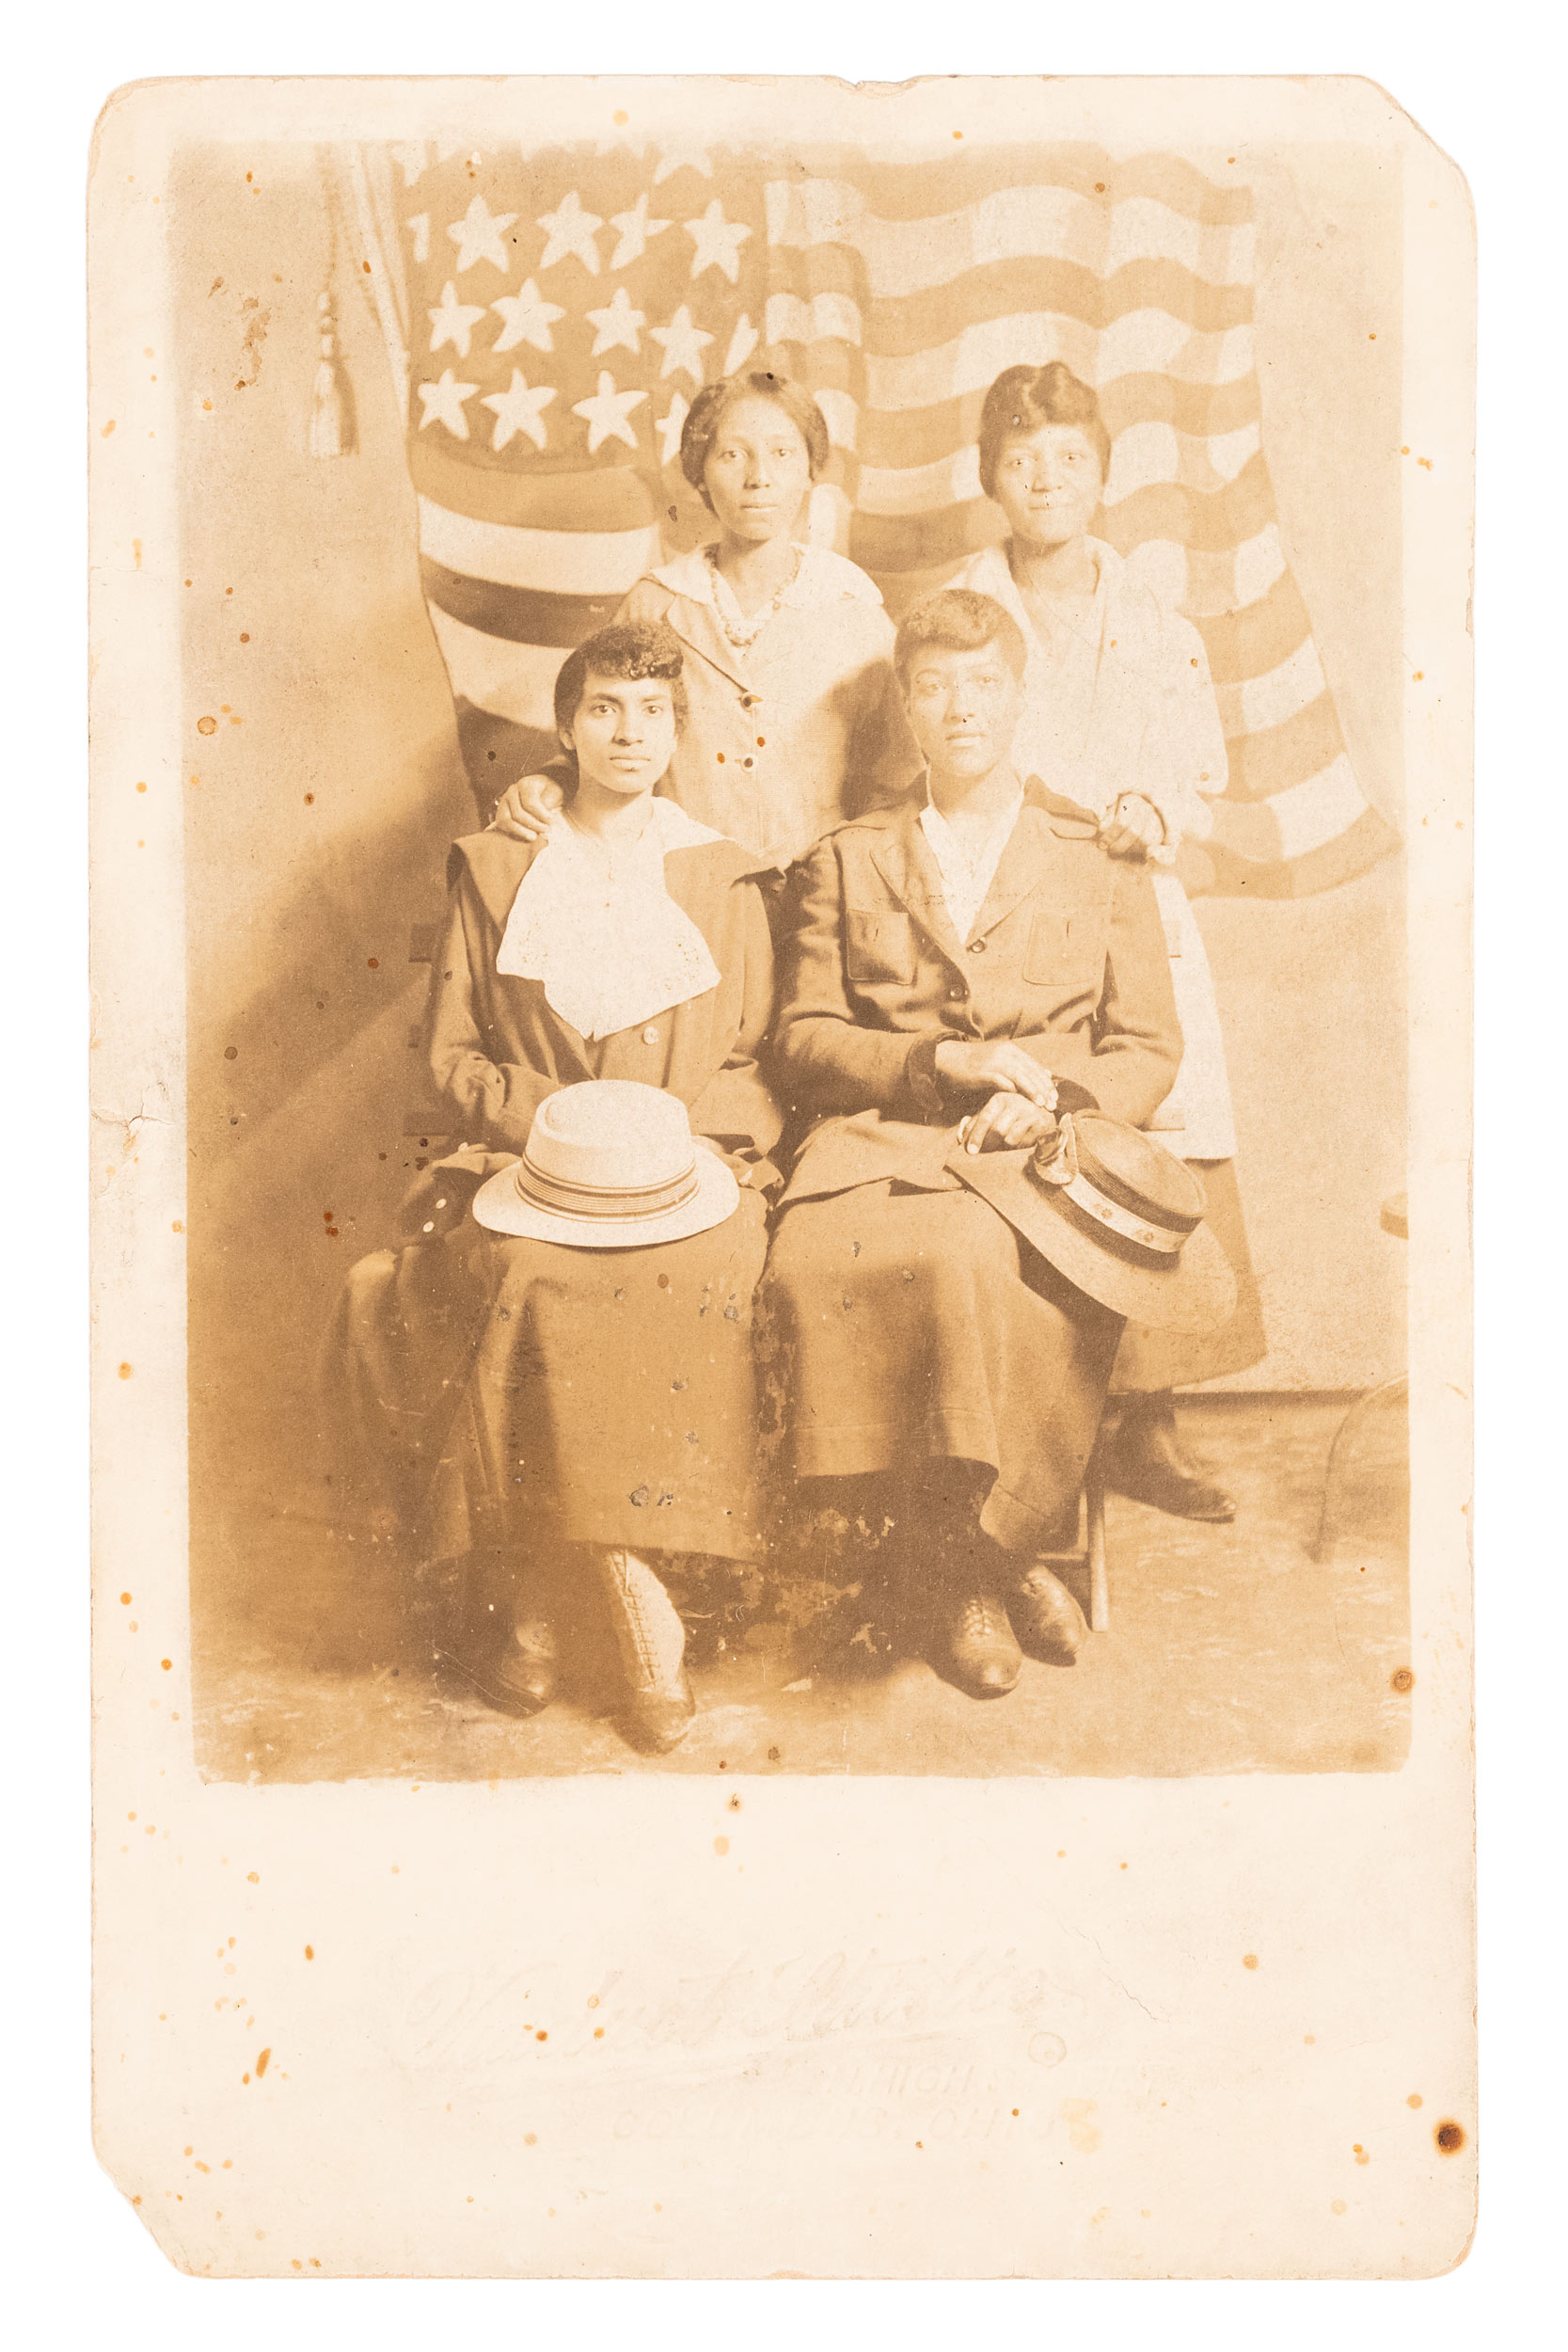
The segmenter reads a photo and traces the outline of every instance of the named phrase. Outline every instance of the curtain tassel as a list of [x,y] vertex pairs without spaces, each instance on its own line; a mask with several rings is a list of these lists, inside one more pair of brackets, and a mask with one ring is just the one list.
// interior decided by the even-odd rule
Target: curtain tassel
[[309,432],[309,449],[314,458],[335,458],[355,453],[358,445],[352,386],[337,352],[337,336],[330,292],[323,291],[317,297],[319,358],[315,376]]

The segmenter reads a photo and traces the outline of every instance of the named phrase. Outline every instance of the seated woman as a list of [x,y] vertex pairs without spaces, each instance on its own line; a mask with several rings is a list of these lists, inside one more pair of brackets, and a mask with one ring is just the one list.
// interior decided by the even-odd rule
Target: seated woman
[[1148,1120],[1173,1082],[1181,1052],[1160,914],[1146,873],[1108,855],[1087,813],[1020,780],[1011,758],[1026,652],[1012,617],[985,596],[947,590],[913,608],[898,630],[894,660],[927,773],[903,806],[856,818],[828,835],[800,868],[797,927],[785,946],[776,1038],[779,1085],[812,1124],[785,1190],[759,1302],[785,1388],[788,1455],[798,1479],[882,1477],[891,1516],[915,1532],[935,1664],[973,1696],[1000,1695],[1018,1679],[1021,1634],[1035,1655],[1070,1660],[1085,1629],[1078,1604],[1038,1559],[1080,1488],[1122,1329],[1122,1318],[1058,1275],[1001,1214],[943,1165],[951,1156],[1040,1143],[1055,1126],[1054,1107],[1090,1106],[1132,1126]]
[[420,1523],[426,1558],[473,1550],[503,1561],[506,1596],[493,1654],[473,1662],[473,1679],[494,1703],[518,1714],[537,1711],[556,1688],[550,1577],[598,1581],[626,1676],[622,1726],[630,1743],[654,1753],[674,1746],[695,1710],[683,1665],[683,1627],[658,1571],[667,1554],[757,1558],[751,1307],[765,1251],[765,1200],[782,1118],[756,1064],[774,993],[768,926],[754,858],[656,796],[685,717],[680,643],[663,627],[608,628],[566,658],[554,690],[558,727],[576,769],[564,809],[531,849],[489,833],[455,844],[448,920],[434,964],[427,1026],[429,1066],[465,1147],[431,1170],[412,1223],[422,1231],[390,1274],[384,1257],[356,1268],[341,1320],[346,1380],[404,1514]]

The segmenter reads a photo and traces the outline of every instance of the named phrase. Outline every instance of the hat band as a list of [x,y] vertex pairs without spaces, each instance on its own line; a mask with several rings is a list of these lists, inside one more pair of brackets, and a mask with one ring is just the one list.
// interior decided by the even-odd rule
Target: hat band
[[1063,1117],[1054,1136],[1047,1139],[1051,1147],[1049,1156],[1042,1156],[1047,1147],[1038,1147],[1027,1166],[1036,1182],[1063,1195],[1102,1228],[1116,1232],[1119,1237],[1164,1257],[1178,1258],[1187,1234],[1154,1225],[1104,1194],[1081,1170],[1071,1114]]
[[640,1187],[594,1187],[562,1183],[549,1176],[525,1156],[515,1168],[515,1179],[520,1194],[537,1207],[587,1223],[645,1219],[685,1205],[699,1190],[696,1162],[671,1181]]

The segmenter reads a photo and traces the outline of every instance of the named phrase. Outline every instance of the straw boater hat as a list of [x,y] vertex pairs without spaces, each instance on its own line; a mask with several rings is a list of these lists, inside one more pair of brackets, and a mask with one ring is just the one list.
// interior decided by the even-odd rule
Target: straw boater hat
[[677,1097],[641,1083],[620,1080],[582,1081],[548,1096],[535,1113],[523,1157],[486,1181],[473,1200],[474,1218],[491,1231],[594,1249],[643,1247],[683,1238],[716,1227],[733,1214],[740,1199],[736,1179],[725,1162],[692,1138],[687,1109]]
[[1078,1288],[1119,1315],[1156,1328],[1200,1333],[1215,1327],[1232,1312],[1236,1298],[1235,1276],[1218,1242],[1203,1224],[1207,1197],[1196,1176],[1153,1137],[1100,1113],[1085,1110],[1062,1116],[1055,1131],[1032,1150],[952,1154],[945,1165],[1003,1216],[1032,1246]]

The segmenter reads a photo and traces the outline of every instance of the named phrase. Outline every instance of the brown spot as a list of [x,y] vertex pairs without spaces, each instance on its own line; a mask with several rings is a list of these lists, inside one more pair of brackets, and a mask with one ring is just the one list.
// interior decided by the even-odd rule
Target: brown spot
[[952,137],[956,140],[961,140],[964,135],[962,131],[955,129],[952,133]]
[[198,722],[198,732],[209,738],[216,732],[217,723],[216,718],[211,715],[203,715]]
[[732,1795],[728,1802],[728,1809],[734,1811],[742,1810],[742,1801],[737,1791]]
[[1413,2110],[1419,2109],[1423,2103],[1421,2094],[1414,2093],[1408,2095],[1406,2105]]
[[1413,682],[1421,682],[1424,677],[1424,672],[1418,671],[1413,674]]
[[374,970],[379,968],[377,958],[372,957],[367,959],[368,968]]
[[129,1379],[133,1375],[133,1366],[127,1361],[120,1363],[118,1369],[118,1375],[121,1380]]
[[248,644],[250,640],[249,632],[241,632],[239,639],[240,644]]
[[626,109],[616,109],[612,116],[613,122],[618,126],[625,126],[630,119]]
[[307,1944],[304,1947],[304,1957],[309,1962],[312,1962],[315,1957],[312,1945]]
[[224,1057],[230,1060],[237,1059],[237,1047],[230,1045],[225,1049]]
[[1348,2210],[1345,2200],[1334,2200],[1331,2204],[1330,2210],[1337,2216],[1341,2216]]
[[536,2042],[543,2042],[547,2040],[547,2033],[546,2029],[537,2029],[535,2035]]
[[171,1231],[176,1233],[182,1233],[185,1229],[182,1221],[178,1219],[171,1222]]
[[261,2051],[255,2063],[255,2071],[258,2081],[265,2075],[271,2058],[270,2045]]
[[1412,1670],[1407,1666],[1397,1669],[1390,1677],[1390,1688],[1399,1692],[1407,1692],[1413,1689],[1416,1678]]
[[1249,1970],[1256,1971],[1259,1965],[1258,1955],[1249,1953],[1243,1957],[1243,1966]]
[[1373,341],[1378,340],[1374,331],[1369,334],[1369,340]]
[[1402,445],[1401,453],[1407,455],[1411,453],[1409,445]]
[[665,1273],[660,1273],[657,1278],[657,1286],[661,1289],[668,1289],[670,1285],[670,1277]]
[[729,1841],[727,1837],[721,1836],[714,1838],[713,1849],[716,1854],[721,1858],[729,1852]]
[[307,792],[304,796],[304,802],[306,805],[313,805],[314,796],[313,792]]
[[776,1745],[768,1747],[768,1760],[775,1763],[781,1760],[782,1751]]
[[1433,461],[1429,458],[1419,456],[1417,460],[1418,465],[1428,470],[1432,469]]
[[166,1671],[170,1671],[172,1662],[169,1659],[166,1658],[160,1661],[162,1670]]
[[116,420],[110,419],[102,429],[102,437],[109,437],[116,428]]
[[600,2039],[604,2038],[605,2028],[601,2026],[594,2028],[594,2039]]
[[1095,183],[1095,193],[1106,193],[1106,183]]
[[253,1870],[246,1874],[247,1879],[247,1883],[254,1884],[259,1883],[259,1873]]
[[537,2144],[537,2136],[534,2132],[525,2133],[525,2145],[532,2146]]
[[148,788],[145,781],[138,781],[135,787],[136,792],[145,794]]
[[1465,2135],[1462,2126],[1452,2120],[1444,2122],[1437,2126],[1433,2135],[1435,2143],[1439,2151],[1446,2155],[1458,2153],[1465,2145]]
[[128,1590],[120,1595],[120,1601],[122,1605],[128,1605],[132,1602],[133,1596]]
[[250,2082],[251,2078],[249,2073],[247,2072],[242,2075],[242,2084],[247,2086]]

